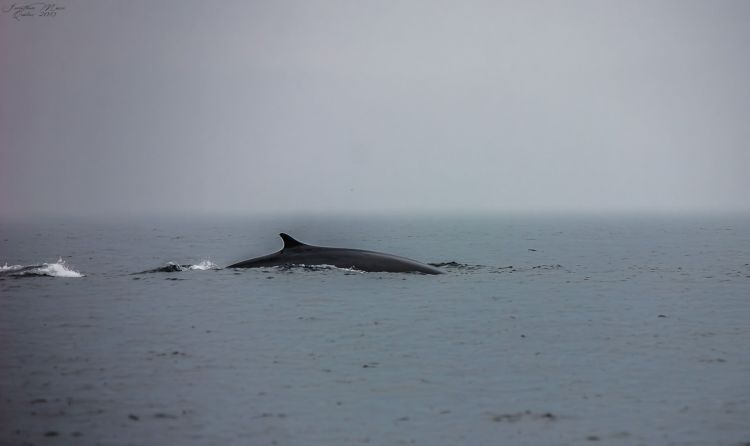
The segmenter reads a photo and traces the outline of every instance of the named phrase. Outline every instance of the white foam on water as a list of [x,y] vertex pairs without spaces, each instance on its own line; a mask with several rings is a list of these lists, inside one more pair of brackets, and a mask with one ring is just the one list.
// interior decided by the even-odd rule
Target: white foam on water
[[193,265],[192,265],[188,268],[191,270],[215,270],[222,269],[217,265],[209,260],[203,260],[197,264]]
[[22,265],[13,265],[9,266],[6,262],[4,266],[0,266],[0,272],[6,272],[15,271],[24,268]]
[[5,273],[5,275],[18,276],[47,276],[52,277],[75,278],[84,277],[84,275],[67,266],[62,258],[59,258],[57,262],[53,263],[45,263],[37,265],[30,265],[26,266],[20,265],[14,265],[10,266],[6,263],[4,266],[0,267],[0,273]]
[[37,269],[40,273],[54,277],[58,277],[75,278],[82,277],[84,275],[72,269],[67,267],[61,258],[57,263],[48,264],[44,264],[44,267]]

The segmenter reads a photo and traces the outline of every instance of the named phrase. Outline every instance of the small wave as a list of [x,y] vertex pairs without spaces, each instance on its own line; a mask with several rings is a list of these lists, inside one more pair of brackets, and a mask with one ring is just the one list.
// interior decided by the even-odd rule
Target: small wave
[[187,270],[191,265],[184,265],[176,264],[172,262],[168,262],[165,266],[159,267],[142,271],[134,274],[160,273],[180,272]]
[[292,264],[290,265],[282,265],[270,267],[284,272],[296,270],[313,271],[321,271],[336,270],[343,271],[347,273],[359,273],[363,274],[366,272],[352,267],[347,268],[343,267],[338,267],[334,265],[322,264],[315,265],[299,264]]
[[164,266],[143,271],[134,274],[162,273],[183,272],[183,271],[196,270],[202,271],[209,270],[217,270],[222,269],[210,260],[203,260],[196,264],[178,264],[173,262],[169,262]]
[[484,265],[477,265],[460,263],[455,261],[447,261],[449,262],[427,263],[430,265],[438,268],[442,268],[464,270],[476,270],[489,268]]
[[563,266],[559,264],[527,266],[494,266],[475,264],[467,264],[454,261],[447,261],[449,262],[429,263],[429,265],[440,268],[444,268],[450,271],[458,271],[462,272],[481,271],[492,273],[516,273],[533,271],[537,272],[542,271],[547,271],[564,270]]
[[5,266],[0,266],[0,277],[51,277],[74,278],[84,277],[84,275],[67,266],[61,257],[56,263],[45,263],[34,265],[13,265],[9,266],[6,262]]

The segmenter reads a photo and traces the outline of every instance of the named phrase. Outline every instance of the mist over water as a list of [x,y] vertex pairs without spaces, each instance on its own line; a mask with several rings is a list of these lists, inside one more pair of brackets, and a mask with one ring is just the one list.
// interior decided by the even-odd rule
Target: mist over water
[[70,2],[54,17],[19,20],[0,13],[2,81],[0,85],[0,211],[4,217],[42,214],[91,215],[165,213],[489,211],[748,211],[750,118],[750,60],[744,44],[750,40],[750,5],[746,2],[661,1],[655,4],[575,1],[563,3],[513,2],[438,3],[416,0],[391,5],[380,2],[223,2],[221,8],[206,2],[161,2],[155,5]]

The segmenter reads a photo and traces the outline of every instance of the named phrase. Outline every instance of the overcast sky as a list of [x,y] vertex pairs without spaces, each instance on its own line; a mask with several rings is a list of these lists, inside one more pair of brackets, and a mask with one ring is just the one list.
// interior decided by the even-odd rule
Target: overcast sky
[[13,17],[20,0],[4,0],[0,21],[0,211],[2,215],[197,212],[507,210],[616,210],[701,211],[750,210],[750,1],[361,1],[58,1],[55,17]]

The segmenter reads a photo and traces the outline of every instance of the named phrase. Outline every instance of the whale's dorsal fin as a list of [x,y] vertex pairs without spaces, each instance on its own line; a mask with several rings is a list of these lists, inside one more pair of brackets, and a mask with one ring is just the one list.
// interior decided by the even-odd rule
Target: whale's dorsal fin
[[279,234],[282,239],[284,243],[284,249],[294,248],[297,247],[302,246],[306,246],[305,244],[298,241],[293,238],[287,234],[285,233],[281,233]]

